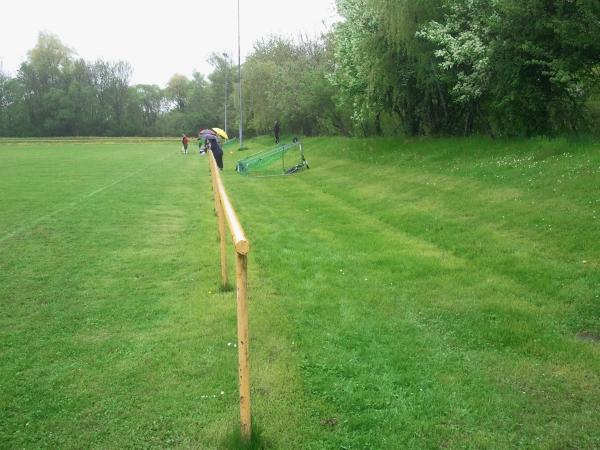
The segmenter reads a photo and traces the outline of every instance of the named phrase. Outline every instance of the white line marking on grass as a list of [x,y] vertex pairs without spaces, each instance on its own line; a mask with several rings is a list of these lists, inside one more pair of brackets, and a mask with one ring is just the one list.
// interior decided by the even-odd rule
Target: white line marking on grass
[[63,211],[76,206],[87,201],[95,195],[120,183],[144,171],[148,168],[152,166],[160,163],[172,155],[167,155],[167,156],[144,167],[117,180],[86,195],[79,200],[70,203],[30,222],[28,224],[9,233],[0,238],[0,244],[5,241],[25,231],[28,231],[32,229],[39,223],[49,218],[54,216]]

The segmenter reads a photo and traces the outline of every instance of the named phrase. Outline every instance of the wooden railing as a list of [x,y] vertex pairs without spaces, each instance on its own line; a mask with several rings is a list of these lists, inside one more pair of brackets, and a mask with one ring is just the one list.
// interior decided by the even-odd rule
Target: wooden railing
[[249,251],[249,244],[242,227],[230,202],[222,182],[219,169],[211,151],[209,151],[209,162],[220,238],[221,270],[222,285],[224,288],[228,286],[227,273],[226,237],[225,223],[227,223],[233,242],[236,254],[237,321],[238,346],[240,419],[241,433],[243,440],[249,441],[251,436],[251,419],[250,396],[248,335],[247,268],[247,255]]

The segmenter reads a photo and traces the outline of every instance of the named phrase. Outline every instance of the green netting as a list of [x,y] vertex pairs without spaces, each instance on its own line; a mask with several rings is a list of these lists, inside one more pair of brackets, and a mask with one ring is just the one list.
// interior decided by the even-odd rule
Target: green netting
[[304,168],[309,168],[304,157],[301,143],[295,142],[296,143],[278,145],[278,146],[258,153],[238,161],[236,168],[237,172],[243,175],[255,175],[259,176],[272,175],[283,175],[293,173]]

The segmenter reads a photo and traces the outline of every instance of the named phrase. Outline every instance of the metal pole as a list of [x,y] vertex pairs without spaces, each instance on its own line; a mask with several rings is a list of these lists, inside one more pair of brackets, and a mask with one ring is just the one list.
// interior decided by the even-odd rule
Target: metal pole
[[230,73],[229,56],[227,53],[223,53],[227,67],[227,70],[225,76],[225,92],[224,115],[224,129],[226,133],[228,132],[227,113],[228,93],[229,71]]
[[243,148],[243,119],[242,88],[241,63],[241,50],[240,27],[240,0],[237,1],[238,11],[238,79],[239,101],[239,132],[240,148]]

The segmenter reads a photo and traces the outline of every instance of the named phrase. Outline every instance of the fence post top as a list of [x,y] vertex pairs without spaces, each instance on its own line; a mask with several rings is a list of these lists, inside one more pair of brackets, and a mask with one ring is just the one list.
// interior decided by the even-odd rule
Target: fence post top
[[250,247],[249,242],[245,239],[235,242],[235,248],[237,253],[244,255],[248,254]]

